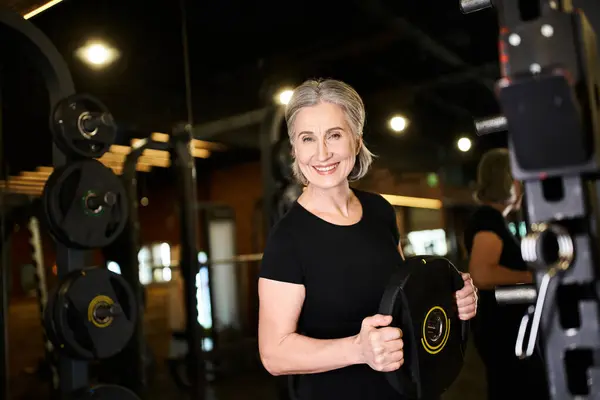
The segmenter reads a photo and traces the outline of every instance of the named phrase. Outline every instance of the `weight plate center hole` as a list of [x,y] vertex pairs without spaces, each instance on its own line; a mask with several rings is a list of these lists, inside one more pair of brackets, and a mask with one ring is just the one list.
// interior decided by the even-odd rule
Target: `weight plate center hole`
[[555,225],[552,225],[541,231],[537,237],[537,243],[535,243],[535,249],[536,257],[543,265],[564,270],[568,268],[573,260],[574,256],[574,244],[570,235],[566,229]]
[[442,313],[438,310],[433,310],[430,314],[425,322],[425,331],[426,337],[428,342],[435,344],[439,342],[443,338],[444,328],[444,321]]
[[98,214],[102,212],[105,206],[113,206],[117,201],[115,193],[109,192],[105,193],[103,196],[98,194],[94,192],[88,192],[85,197],[84,202],[87,209],[94,214]]
[[93,121],[93,117],[90,112],[85,112],[81,113],[78,119],[78,127],[79,131],[84,138],[89,139],[95,136],[98,132],[98,127],[91,127],[91,122]]
[[117,316],[120,312],[120,307],[116,304],[111,304],[104,302],[99,302],[94,308],[93,313],[93,317],[96,322],[102,325],[110,324],[116,315]]
[[541,234],[539,239],[540,253],[540,258],[544,263],[546,265],[551,265],[555,263],[559,260],[559,252],[558,239],[556,234],[550,230],[546,230]]

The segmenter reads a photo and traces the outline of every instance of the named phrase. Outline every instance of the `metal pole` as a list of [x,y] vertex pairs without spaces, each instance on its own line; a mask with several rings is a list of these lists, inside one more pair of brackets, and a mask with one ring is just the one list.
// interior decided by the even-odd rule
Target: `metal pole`
[[8,292],[9,288],[8,271],[9,266],[7,261],[10,242],[9,240],[5,240],[6,222],[4,214],[2,218],[2,238],[0,251],[2,255],[0,279],[0,285],[1,289],[0,298],[0,309],[2,314],[0,317],[0,358],[0,392],[4,399],[9,399],[9,378],[8,380],[9,369],[8,360],[9,350],[8,339],[9,341],[8,328],[8,314],[9,310],[8,305],[9,299]]
[[[3,193],[1,200],[0,209],[0,225],[1,232],[0,249],[2,257],[0,265],[1,270],[0,275],[0,348],[0,394],[3,399],[9,399],[9,388],[8,375],[9,371],[8,364],[8,331],[7,327],[8,315],[8,295],[7,258],[8,251],[7,247],[10,242],[6,241],[6,206],[5,208],[6,198]],[[5,179],[7,173],[4,162],[5,160],[4,156],[3,135],[2,127],[3,115],[2,99],[0,96],[0,155],[1,159],[0,166],[0,175]],[[0,81],[0,89],[2,86],[2,81]]]
[[197,250],[198,230],[196,179],[194,160],[190,150],[192,137],[191,125],[187,124],[175,128],[171,137],[173,147],[172,151],[176,164],[179,186],[180,221],[181,233],[181,255],[180,264],[182,275],[184,279],[184,294],[186,313],[186,332],[188,347],[187,360],[187,369],[190,386],[190,399],[205,400],[206,379],[201,349],[197,305],[197,294],[196,277],[199,271]]
[[146,348],[143,323],[144,309],[143,294],[144,288],[141,284],[139,277],[139,265],[138,254],[140,247],[140,228],[138,208],[137,177],[136,164],[145,149],[153,143],[149,140],[142,145],[132,150],[127,156],[124,163],[122,179],[127,192],[127,199],[129,203],[129,219],[126,229],[118,246],[126,251],[115,251],[116,255],[121,252],[124,266],[121,270],[122,277],[127,281],[131,288],[138,306],[137,320],[135,322],[135,329],[127,350],[129,354],[127,369],[130,379],[127,380],[127,386],[139,395],[143,395],[148,384],[148,380],[144,360]]
[[183,55],[186,98],[187,124],[193,125],[193,114],[192,91],[191,80],[188,33],[187,30],[187,19],[186,0],[180,0],[181,22]]

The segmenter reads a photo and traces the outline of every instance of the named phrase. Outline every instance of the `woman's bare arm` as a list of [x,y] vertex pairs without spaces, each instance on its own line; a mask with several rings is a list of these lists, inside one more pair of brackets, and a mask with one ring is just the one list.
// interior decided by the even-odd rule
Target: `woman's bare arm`
[[405,261],[405,255],[404,255],[401,243],[399,243],[398,245],[398,249],[401,257],[403,261],[404,259]]
[[303,285],[282,282],[260,278],[258,288],[260,304],[259,309],[259,348],[261,359],[267,371],[273,375],[306,374],[323,372],[341,368],[352,365],[364,363],[358,336],[328,340],[313,339],[296,333],[298,320],[305,297],[305,289]]
[[469,271],[476,287],[480,289],[492,289],[497,286],[512,285],[522,283],[531,283],[533,278],[529,271],[515,271],[500,265],[499,262],[503,246],[502,241],[499,236],[492,232],[488,231],[481,231],[474,236],[469,265]]

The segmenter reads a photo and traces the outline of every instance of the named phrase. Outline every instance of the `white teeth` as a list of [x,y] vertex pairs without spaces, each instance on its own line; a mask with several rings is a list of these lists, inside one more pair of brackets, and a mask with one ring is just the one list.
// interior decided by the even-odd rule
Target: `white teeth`
[[337,164],[327,167],[323,168],[315,167],[314,168],[318,170],[316,171],[322,172],[326,172],[334,169],[337,165]]

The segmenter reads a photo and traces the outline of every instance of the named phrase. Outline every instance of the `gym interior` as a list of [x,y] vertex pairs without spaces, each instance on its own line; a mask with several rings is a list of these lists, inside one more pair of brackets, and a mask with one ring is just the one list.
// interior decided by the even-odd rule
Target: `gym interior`
[[[283,113],[292,89],[308,78],[336,78],[351,84],[364,99],[367,117],[363,138],[376,156],[369,173],[352,187],[382,195],[394,208],[404,256],[442,256],[466,273],[469,261],[463,238],[467,221],[478,205],[473,195],[477,164],[486,150],[509,145],[506,133],[478,136],[473,120],[501,114],[494,84],[501,76],[497,43],[499,32],[496,11],[491,7],[468,16],[456,1],[442,2],[367,0],[293,3],[243,2],[76,0],[0,0],[3,57],[0,65],[1,119],[2,316],[1,345],[2,399],[64,398],[98,384],[126,388],[138,398],[123,393],[72,398],[211,399],[293,400],[288,378],[269,374],[262,365],[258,348],[258,278],[268,230],[288,210],[301,192],[291,173],[292,158]],[[459,374],[441,398],[466,400],[487,398],[482,361],[470,340],[466,341]],[[511,215],[506,223],[517,241],[527,234],[527,216],[522,212]],[[73,321],[73,304],[82,301],[83,320],[95,321],[91,338],[78,335],[84,323]],[[69,212],[82,202],[93,210],[112,209],[117,213]],[[113,295],[98,295],[103,287]],[[76,290],[81,299],[69,298]]]

